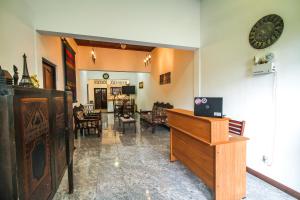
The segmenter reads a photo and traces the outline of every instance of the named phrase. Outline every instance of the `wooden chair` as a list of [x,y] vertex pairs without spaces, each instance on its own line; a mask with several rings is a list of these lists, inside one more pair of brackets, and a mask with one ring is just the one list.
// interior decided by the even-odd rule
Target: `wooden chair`
[[121,101],[116,101],[114,104],[114,117],[117,118],[118,118],[123,115],[123,102]]
[[94,113],[95,111],[94,104],[84,104],[86,105],[82,105],[84,106],[84,110],[85,110],[87,114]]
[[133,104],[129,101],[128,101],[124,103],[123,108],[123,115],[127,115],[131,117],[134,117],[134,104]]
[[77,134],[79,129],[82,136],[83,135],[83,131],[86,130],[87,130],[88,134],[90,134],[90,129],[94,129],[95,133],[99,134],[98,135],[99,138],[101,136],[102,130],[101,113],[93,116],[85,115],[83,111],[83,106],[76,107],[76,105],[73,109],[73,114],[75,125],[75,137],[77,140]]
[[239,121],[230,119],[229,122],[229,133],[231,133],[241,136],[243,136],[245,124],[245,121]]

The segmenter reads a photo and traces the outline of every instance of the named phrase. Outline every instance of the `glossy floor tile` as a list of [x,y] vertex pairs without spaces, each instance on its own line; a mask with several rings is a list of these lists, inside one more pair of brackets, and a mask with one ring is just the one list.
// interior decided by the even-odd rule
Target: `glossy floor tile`
[[[137,133],[134,133],[134,127],[126,127],[126,134],[119,133],[118,123],[114,123],[114,119],[112,114],[103,114],[103,134],[101,138],[93,135],[79,138],[75,143],[76,147],[74,158],[74,184],[75,188],[73,194],[68,194],[67,179],[67,174],[64,175],[62,182],[54,198],[56,200],[68,199],[81,200],[160,200],[183,200],[187,199],[200,200],[213,199],[210,190],[206,187],[202,181],[195,176],[185,167],[179,162],[169,163],[169,131],[164,128],[158,128],[154,134],[151,133],[151,129],[144,126],[140,127],[139,122],[137,122]],[[285,200],[293,198],[277,189],[249,174],[247,176],[247,199],[256,200]]]

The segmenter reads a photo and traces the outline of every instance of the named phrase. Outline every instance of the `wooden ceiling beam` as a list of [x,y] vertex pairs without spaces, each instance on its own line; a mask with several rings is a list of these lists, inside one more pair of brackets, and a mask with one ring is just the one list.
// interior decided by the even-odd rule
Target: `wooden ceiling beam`
[[[118,49],[122,49],[121,44],[119,43],[106,42],[100,41],[93,41],[89,40],[75,39],[75,42],[80,46],[85,46],[96,47],[105,48]],[[141,51],[150,52],[156,47],[146,46],[134,45],[130,44],[126,44],[126,48],[123,50],[128,50]]]

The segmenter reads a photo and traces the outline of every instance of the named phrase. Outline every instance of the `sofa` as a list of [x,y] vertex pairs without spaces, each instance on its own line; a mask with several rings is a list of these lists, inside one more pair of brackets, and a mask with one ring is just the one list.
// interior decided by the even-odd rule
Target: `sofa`
[[166,111],[168,109],[172,109],[173,107],[174,106],[169,103],[157,102],[155,102],[151,111],[141,110],[140,111],[140,120],[142,124],[143,122],[149,124],[152,128],[152,133],[154,133],[157,126],[161,125],[166,126],[168,126],[168,121]]

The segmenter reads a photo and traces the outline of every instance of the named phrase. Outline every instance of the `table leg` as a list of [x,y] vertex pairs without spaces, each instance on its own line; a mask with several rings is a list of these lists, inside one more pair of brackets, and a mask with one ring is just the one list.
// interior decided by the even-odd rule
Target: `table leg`
[[69,194],[72,194],[74,190],[73,175],[73,159],[72,161],[69,165],[68,163],[68,170],[67,168],[68,172],[68,180],[69,190]]

